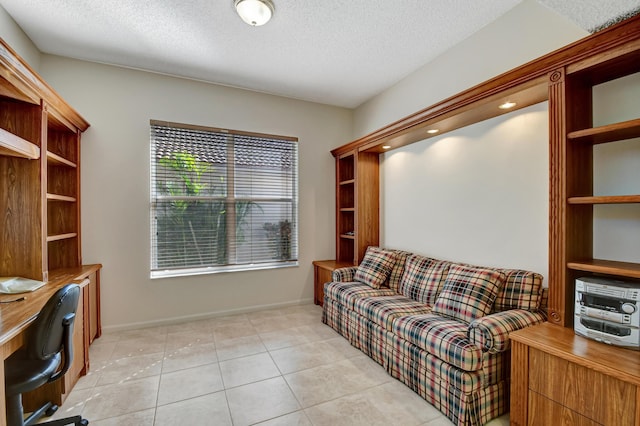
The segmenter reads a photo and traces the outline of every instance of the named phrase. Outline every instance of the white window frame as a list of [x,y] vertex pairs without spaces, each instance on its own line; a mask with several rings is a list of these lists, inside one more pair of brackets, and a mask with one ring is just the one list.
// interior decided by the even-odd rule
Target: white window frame
[[[150,125],[150,168],[150,204],[151,236],[150,240],[151,248],[150,275],[152,279],[161,278],[244,271],[260,270],[298,266],[298,186],[299,182],[297,138],[256,133],[151,120]],[[235,250],[237,245],[231,241],[236,233],[235,204],[239,201],[262,202],[291,202],[292,213],[291,246],[292,255],[290,260],[261,261],[253,263],[237,263],[229,262],[223,265],[205,265],[198,267],[189,267],[162,268],[157,266],[158,241],[156,232],[156,207],[159,201],[175,200],[192,201],[197,200],[226,200],[226,220],[227,260],[232,259],[237,262]],[[156,143],[154,139],[154,126],[188,131],[190,130],[216,133],[218,137],[222,134],[227,135],[226,156],[226,194],[221,196],[196,197],[186,196],[171,196],[158,194],[156,187],[158,153]],[[235,182],[234,135],[244,139],[253,138],[257,141],[261,140],[280,141],[284,143],[294,144],[292,164],[293,171],[292,194],[291,198],[277,198],[271,199],[263,197],[256,198],[235,196]]]

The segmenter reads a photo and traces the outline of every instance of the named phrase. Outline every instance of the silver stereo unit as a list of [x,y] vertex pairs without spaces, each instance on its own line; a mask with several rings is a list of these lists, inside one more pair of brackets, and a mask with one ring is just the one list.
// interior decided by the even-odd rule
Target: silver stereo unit
[[585,277],[576,280],[575,290],[574,329],[576,334],[612,345],[640,350],[640,283],[633,283],[609,279]]

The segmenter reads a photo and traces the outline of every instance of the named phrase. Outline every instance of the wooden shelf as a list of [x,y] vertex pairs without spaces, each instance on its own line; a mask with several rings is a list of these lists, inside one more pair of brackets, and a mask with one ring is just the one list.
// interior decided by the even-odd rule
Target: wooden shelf
[[339,182],[339,185],[346,185],[353,184],[355,183],[355,179],[348,179],[350,180],[346,180]]
[[623,262],[606,260],[592,259],[577,260],[579,261],[568,262],[567,266],[569,269],[596,273],[600,273],[632,278],[640,278],[640,264],[638,263]]
[[77,237],[78,233],[68,233],[64,234],[61,234],[49,236],[47,236],[47,242],[51,242],[63,240],[70,239]]
[[340,238],[344,239],[348,239],[355,240],[355,235],[341,234],[340,233]]
[[36,159],[40,158],[40,148],[34,144],[12,133],[0,128],[0,155],[12,156],[30,159]]
[[623,196],[598,196],[576,197],[572,197],[568,198],[568,203],[571,204],[625,204],[640,203],[640,195],[627,195]]
[[640,118],[628,121],[571,132],[567,135],[568,139],[581,142],[587,142],[597,144],[617,141],[640,137]]
[[76,202],[78,200],[74,197],[47,193],[47,200],[54,201],[72,202]]
[[352,208],[340,208],[340,211],[343,212],[355,212],[355,208],[351,207]]
[[64,165],[69,167],[76,168],[77,164],[64,158],[63,157],[51,152],[47,152],[47,160],[51,163],[57,165]]

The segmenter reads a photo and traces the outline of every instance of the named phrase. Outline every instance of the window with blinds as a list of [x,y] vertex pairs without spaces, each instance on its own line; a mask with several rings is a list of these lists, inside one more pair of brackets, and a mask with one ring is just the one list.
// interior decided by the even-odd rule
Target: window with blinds
[[298,253],[297,228],[298,213],[297,138],[291,138],[155,121],[151,121],[150,131],[151,153],[151,278],[171,276],[270,268],[297,265]]

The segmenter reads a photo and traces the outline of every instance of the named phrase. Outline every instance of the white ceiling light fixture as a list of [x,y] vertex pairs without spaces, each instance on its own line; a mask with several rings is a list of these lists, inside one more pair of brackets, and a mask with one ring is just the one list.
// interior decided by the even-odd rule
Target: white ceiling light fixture
[[269,0],[235,0],[234,5],[238,14],[245,23],[254,26],[260,26],[266,24],[271,18],[275,10],[273,3]]

